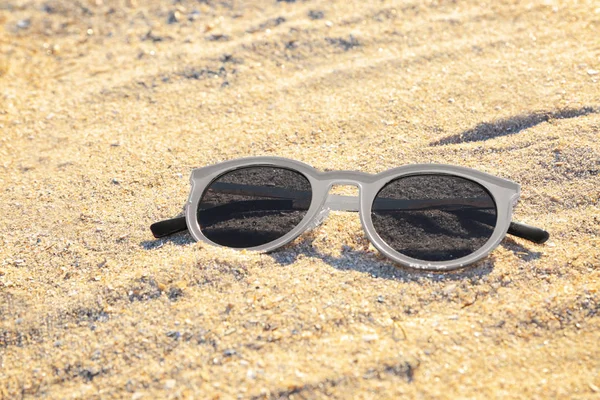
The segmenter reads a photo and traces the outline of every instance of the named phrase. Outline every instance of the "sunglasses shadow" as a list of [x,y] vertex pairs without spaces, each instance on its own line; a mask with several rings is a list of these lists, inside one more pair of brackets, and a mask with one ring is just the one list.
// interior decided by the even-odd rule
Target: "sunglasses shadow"
[[152,240],[148,240],[140,242],[140,246],[146,250],[151,250],[160,248],[164,246],[165,244],[170,243],[181,246],[191,244],[195,242],[192,236],[187,232],[180,232],[167,237]]
[[376,253],[353,249],[348,246],[343,246],[341,256],[334,256],[321,252],[313,246],[315,235],[310,232],[303,235],[302,239],[268,254],[272,258],[280,264],[286,266],[295,262],[300,256],[318,259],[341,271],[353,270],[371,275],[373,277],[408,282],[427,280],[434,281],[457,281],[482,277],[491,273],[494,267],[494,259],[492,255],[468,267],[459,270],[443,272],[415,270],[401,266]]
[[[305,257],[319,259],[336,269],[343,271],[353,270],[371,275],[372,277],[409,282],[419,281],[425,279],[433,281],[456,281],[482,277],[491,273],[494,267],[495,261],[493,254],[474,264],[458,270],[443,272],[415,270],[398,265],[375,253],[362,250],[356,250],[346,246],[342,246],[342,255],[334,256],[321,252],[312,245],[317,235],[312,232],[306,232],[300,239],[293,242],[268,254],[275,261],[284,267],[293,264],[300,256]],[[168,243],[183,246],[196,242],[188,232],[181,232],[168,237],[140,242],[140,246],[147,250],[159,249]],[[502,241],[502,246],[513,253],[517,257],[526,262],[541,258],[542,253],[529,250],[511,238],[507,237]]]
[[540,259],[542,255],[542,252],[532,251],[526,248],[517,242],[513,239],[507,236],[501,243],[502,247],[510,251],[517,257],[523,261],[527,262],[535,260]]

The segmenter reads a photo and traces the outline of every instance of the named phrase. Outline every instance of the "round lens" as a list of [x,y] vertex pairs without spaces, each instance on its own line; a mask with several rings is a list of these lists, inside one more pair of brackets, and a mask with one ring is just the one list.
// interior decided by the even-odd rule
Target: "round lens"
[[202,197],[197,212],[198,221],[203,234],[214,243],[235,248],[248,248],[263,245],[278,239],[290,232],[301,222],[309,208],[312,197],[311,185],[307,178],[299,172],[279,167],[257,166],[238,169],[224,174],[210,184]]
[[464,178],[450,175],[429,174],[402,177],[391,181],[378,193],[373,203],[371,217],[376,232],[391,248],[404,255],[424,261],[448,261],[467,256],[482,247],[492,235],[496,224],[497,212],[495,203],[489,192],[480,184]]

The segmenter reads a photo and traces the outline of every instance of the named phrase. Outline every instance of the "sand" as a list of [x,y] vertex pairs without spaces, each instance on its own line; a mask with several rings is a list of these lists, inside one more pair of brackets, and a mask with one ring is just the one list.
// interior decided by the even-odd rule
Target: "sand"
[[[465,2],[437,1],[196,1],[84,0],[75,2],[3,0],[0,11],[0,398],[222,398],[276,399],[349,398],[600,398],[600,5],[597,1]],[[322,226],[273,254],[254,254],[196,244],[187,233],[156,241],[148,230],[150,223],[179,215],[189,191],[188,173],[194,168],[237,157],[275,155],[297,159],[321,169],[348,169],[375,173],[404,164],[435,162],[471,167],[521,183],[523,192],[515,219],[548,229],[552,238],[544,246],[509,237],[485,260],[455,273],[435,274],[402,268],[381,257],[365,238],[357,214],[333,212]],[[344,186],[337,193],[355,193]]]

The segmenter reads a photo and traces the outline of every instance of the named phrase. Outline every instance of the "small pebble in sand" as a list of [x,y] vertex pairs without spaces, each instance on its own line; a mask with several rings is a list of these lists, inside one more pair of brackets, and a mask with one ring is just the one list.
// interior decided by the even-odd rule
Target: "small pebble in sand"
[[592,76],[597,75],[600,73],[600,71],[593,69],[588,69],[587,71],[588,75]]
[[450,284],[443,289],[443,293],[446,295],[450,295],[454,293],[456,291],[457,287],[457,285],[455,284]]
[[196,10],[194,10],[189,14],[188,19],[189,21],[193,21],[197,20],[200,16],[201,15],[200,11]]
[[181,17],[181,13],[178,11],[171,11],[169,14],[167,22],[169,23],[167,24],[174,24],[180,21]]
[[236,350],[232,349],[226,349],[225,351],[224,349],[223,355],[226,357],[230,357],[237,354]]
[[181,333],[178,331],[170,331],[166,333],[166,336],[171,338],[175,340],[179,340],[181,337]]
[[169,379],[165,381],[165,383],[164,387],[166,390],[170,390],[175,388],[176,384],[176,380],[172,379]]
[[17,27],[20,29],[25,29],[29,28],[31,24],[31,20],[29,19],[25,19],[23,20],[19,20],[17,23]]
[[362,339],[366,342],[371,342],[375,341],[379,339],[379,336],[376,334],[366,334],[368,335],[363,335]]
[[308,17],[312,20],[319,20],[324,18],[324,14],[323,11],[315,10],[310,10],[308,13]]

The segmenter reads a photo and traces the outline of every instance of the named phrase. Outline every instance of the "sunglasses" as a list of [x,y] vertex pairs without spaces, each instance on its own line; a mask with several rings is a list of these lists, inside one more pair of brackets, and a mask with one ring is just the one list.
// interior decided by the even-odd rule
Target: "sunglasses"
[[[462,267],[480,260],[497,247],[507,233],[540,244],[550,238],[547,231],[524,224],[511,221],[513,210],[519,198],[520,187],[517,183],[468,168],[447,165],[427,164],[402,166],[375,175],[351,171],[337,171],[321,172],[301,162],[277,157],[253,157],[229,161],[193,170],[190,179],[192,186],[189,198],[185,206],[185,216],[155,223],[150,227],[154,236],[158,238],[188,229],[195,240],[226,247],[269,252],[287,244],[305,231],[318,227],[330,210],[359,212],[362,225],[370,242],[387,257],[404,266],[420,269],[446,271]],[[358,186],[359,197],[329,194],[330,187],[337,184]]]

